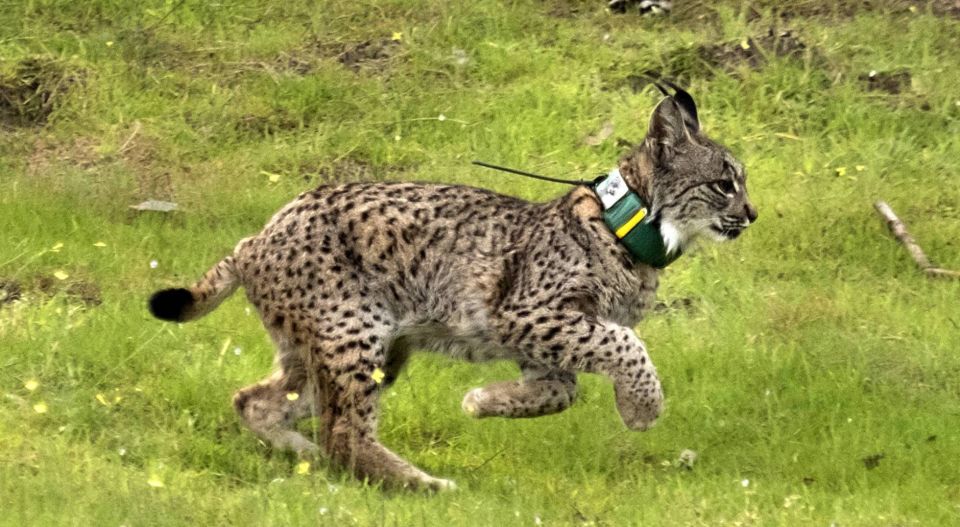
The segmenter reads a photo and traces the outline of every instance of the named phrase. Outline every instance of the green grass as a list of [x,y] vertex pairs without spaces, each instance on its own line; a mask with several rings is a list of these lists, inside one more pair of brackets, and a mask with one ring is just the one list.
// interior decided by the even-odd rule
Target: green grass
[[[10,3],[0,11],[0,89],[16,87],[26,59],[40,57],[47,84],[68,77],[44,123],[10,126],[0,135],[0,282],[18,282],[23,298],[0,309],[0,525],[480,525],[955,525],[960,523],[960,314],[960,283],[923,278],[872,211],[873,199],[891,202],[932,258],[945,267],[960,269],[960,55],[960,23],[913,2],[880,1],[883,10],[848,12],[843,1],[817,13],[814,1],[756,2],[756,17],[747,2],[677,2],[687,7],[666,20],[609,15],[600,1],[501,2],[290,2],[262,8],[259,2],[33,1]],[[579,403],[563,414],[532,420],[470,420],[458,410],[468,388],[517,375],[513,364],[463,364],[428,355],[418,356],[384,400],[380,433],[385,443],[429,472],[458,481],[460,491],[436,496],[387,492],[365,486],[324,465],[298,475],[296,459],[268,449],[240,426],[229,404],[231,392],[264,376],[270,369],[272,347],[240,294],[200,322],[178,327],[151,320],[143,305],[152,289],[191,281],[296,194],[320,181],[363,178],[444,181],[477,185],[529,199],[546,200],[564,189],[469,167],[474,158],[560,175],[589,176],[609,168],[622,150],[615,139],[640,140],[656,98],[652,90],[630,91],[626,76],[658,68],[684,81],[698,100],[705,129],[744,161],[760,221],[735,243],[704,248],[672,265],[662,280],[661,299],[678,308],[656,313],[637,327],[657,363],[667,391],[667,409],[656,428],[643,434],[625,431],[616,413],[609,381],[584,375]],[[796,58],[771,56],[761,68],[705,66],[695,48],[763,36],[769,27],[790,28],[808,47]],[[335,60],[342,47],[386,38],[403,33],[390,58],[351,71]],[[862,73],[906,69],[913,75],[899,95],[867,90]],[[168,216],[133,213],[127,206],[147,198],[175,199],[182,209]],[[615,135],[596,148],[581,141],[610,119]],[[86,305],[77,290],[99,287],[102,304]],[[700,454],[692,471],[676,463],[684,448]],[[784,20],[776,5],[802,15]],[[863,459],[883,454],[873,469]],[[33,101],[23,111],[45,111]]]

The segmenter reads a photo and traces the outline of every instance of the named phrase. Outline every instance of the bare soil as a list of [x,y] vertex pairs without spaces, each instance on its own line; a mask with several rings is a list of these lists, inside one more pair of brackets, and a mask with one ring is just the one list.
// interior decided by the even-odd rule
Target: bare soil
[[48,298],[61,293],[71,302],[80,303],[89,307],[101,305],[103,301],[101,289],[95,282],[84,280],[75,280],[61,281],[50,275],[37,275],[25,280],[18,280],[10,278],[0,278],[0,306],[22,300],[26,296],[35,293]]
[[21,298],[22,294],[22,287],[19,281],[11,279],[0,279],[0,306],[13,302]]
[[354,72],[358,72],[363,68],[369,68],[379,72],[385,68],[388,62],[399,50],[399,42],[388,39],[378,39],[345,46],[342,52],[337,57],[338,62]]
[[355,42],[325,42],[313,39],[309,41],[299,48],[279,54],[273,61],[270,68],[280,72],[296,75],[306,75],[314,71],[320,61],[333,58],[345,67],[356,73],[363,71],[374,73],[382,73],[402,48],[400,41],[384,38]]
[[908,69],[901,69],[887,72],[872,72],[860,75],[859,80],[865,83],[865,86],[868,91],[879,91],[894,95],[897,95],[909,89],[911,85],[912,77]]
[[8,73],[0,73],[0,126],[15,127],[26,127],[43,125],[55,109],[59,107],[67,94],[78,85],[83,82],[84,74],[81,70],[69,67],[62,61],[48,57],[38,56],[21,60]]
[[799,58],[808,47],[791,30],[775,31],[771,28],[766,34],[756,37],[750,37],[744,42],[731,42],[705,46],[698,49],[699,57],[711,67],[729,70],[742,65],[748,66],[753,69],[758,69],[764,65],[771,56],[780,57]]
[[120,166],[131,174],[136,187],[129,199],[134,200],[156,199],[173,200],[175,195],[173,177],[175,171],[188,169],[172,162],[156,140],[149,136],[140,123],[135,122],[118,133],[119,150],[112,153],[103,153],[101,149],[104,140],[88,136],[77,136],[67,139],[44,135],[39,136],[34,140],[32,150],[27,159],[26,174],[39,179],[45,179],[55,184],[64,169],[79,169],[94,179],[111,166]]

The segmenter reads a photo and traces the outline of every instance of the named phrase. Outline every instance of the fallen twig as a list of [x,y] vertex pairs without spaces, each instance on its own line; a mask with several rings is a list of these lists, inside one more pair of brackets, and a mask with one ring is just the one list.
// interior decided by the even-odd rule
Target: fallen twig
[[885,219],[888,227],[900,243],[906,248],[917,265],[924,273],[931,277],[950,278],[960,279],[960,271],[949,270],[940,268],[933,265],[919,246],[907,230],[905,224],[896,215],[888,204],[883,201],[877,201],[874,205],[879,214]]
[[142,125],[140,121],[136,120],[133,124],[133,130],[126,140],[117,151],[121,154],[124,154],[129,147],[130,147],[133,140],[141,130]]

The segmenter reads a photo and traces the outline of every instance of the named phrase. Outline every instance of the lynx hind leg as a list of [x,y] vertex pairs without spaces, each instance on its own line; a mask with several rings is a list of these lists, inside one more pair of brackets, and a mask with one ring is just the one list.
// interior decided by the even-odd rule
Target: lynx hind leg
[[[432,490],[454,490],[455,484],[451,481],[433,477],[403,459],[378,442],[376,435],[379,395],[384,386],[384,380],[373,374],[378,369],[395,374],[402,365],[405,353],[396,355],[389,361],[386,352],[390,332],[388,327],[376,327],[353,333],[351,329],[374,325],[370,320],[345,320],[347,332],[336,339],[317,342],[311,353],[322,364],[316,399],[322,424],[325,428],[324,447],[331,459],[360,478],[391,487]],[[389,352],[402,351],[401,347],[391,347]]]
[[318,446],[295,430],[294,426],[298,420],[313,414],[313,404],[306,385],[302,376],[295,373],[278,370],[274,374],[260,382],[239,390],[234,397],[234,407],[247,427],[268,444],[276,449],[293,451],[300,457],[314,457],[319,450]]
[[291,386],[282,373],[278,372],[262,381],[238,391],[233,397],[233,404],[245,424],[259,437],[272,447],[281,450],[291,450],[301,457],[312,457],[319,451],[317,445],[292,428],[297,421],[311,414],[310,398],[300,398],[304,386]]
[[574,402],[576,394],[576,378],[573,372],[522,365],[523,378],[518,381],[510,381],[495,383],[482,388],[476,388],[467,393],[462,402],[462,408],[470,416],[480,418],[493,416],[519,418],[543,416],[563,411]]

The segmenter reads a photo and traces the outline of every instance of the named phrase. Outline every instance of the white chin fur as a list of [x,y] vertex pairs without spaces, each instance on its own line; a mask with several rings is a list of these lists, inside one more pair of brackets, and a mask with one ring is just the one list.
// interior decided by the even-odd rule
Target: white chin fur
[[663,239],[667,254],[672,254],[683,248],[686,242],[686,237],[672,222],[668,221],[662,221],[660,227],[660,232]]
[[729,238],[719,233],[712,229],[706,229],[705,231],[709,237],[713,240],[717,242],[723,242],[728,241]]

